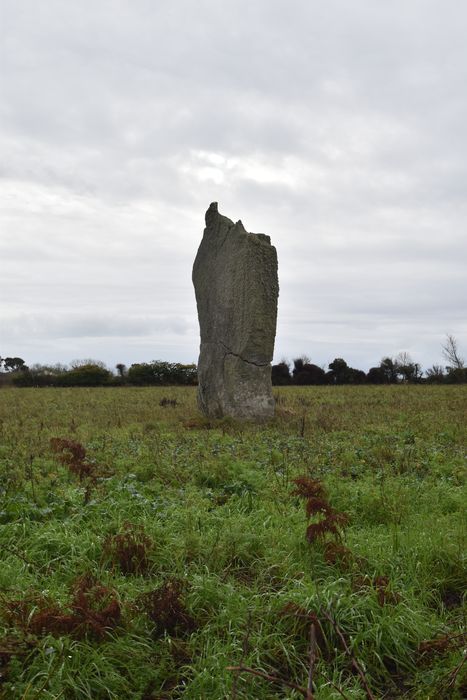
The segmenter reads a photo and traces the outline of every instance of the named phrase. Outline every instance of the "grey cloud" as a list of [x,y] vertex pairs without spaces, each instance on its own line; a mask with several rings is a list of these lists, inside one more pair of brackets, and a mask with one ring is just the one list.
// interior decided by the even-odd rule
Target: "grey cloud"
[[51,314],[26,314],[0,318],[0,327],[3,339],[11,342],[26,335],[30,338],[49,338],[53,339],[80,338],[121,338],[130,337],[134,338],[167,333],[182,335],[186,334],[190,326],[186,319],[173,317],[145,317],[117,315],[113,318],[108,315],[91,314],[49,315]]
[[[433,0],[385,3],[291,0],[170,2],[89,0],[65,6],[58,0],[4,2],[1,20],[2,60],[0,120],[0,253],[2,264],[0,290],[3,306],[11,317],[44,318],[42,336],[34,335],[37,353],[69,353],[64,332],[75,338],[101,338],[102,352],[112,355],[113,321],[121,315],[127,353],[150,352],[151,343],[174,357],[193,357],[197,350],[196,317],[190,278],[192,261],[202,233],[204,210],[213,199],[230,218],[241,218],[249,230],[267,232],[278,247],[281,287],[278,347],[291,355],[302,344],[333,352],[326,335],[361,360],[370,361],[365,347],[425,344],[424,357],[437,352],[435,339],[450,329],[466,344],[464,262],[467,256],[465,186],[467,175],[465,6],[450,0],[441,5]],[[162,309],[164,318],[185,319],[189,327],[179,344],[176,328],[156,323],[152,339],[142,331]],[[14,341],[19,345],[27,325],[18,324]]]

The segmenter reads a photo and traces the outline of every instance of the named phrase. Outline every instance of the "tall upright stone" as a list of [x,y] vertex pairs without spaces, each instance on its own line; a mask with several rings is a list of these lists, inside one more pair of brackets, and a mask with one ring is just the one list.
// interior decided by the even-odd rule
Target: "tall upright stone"
[[198,404],[203,413],[210,418],[228,416],[253,420],[260,420],[272,417],[274,413],[274,402],[271,383],[271,367],[276,329],[278,289],[277,255],[268,235],[247,233],[241,221],[235,223],[219,213],[217,203],[212,203],[206,213],[206,226],[193,268],[193,277],[199,318],[201,341],[198,368]]

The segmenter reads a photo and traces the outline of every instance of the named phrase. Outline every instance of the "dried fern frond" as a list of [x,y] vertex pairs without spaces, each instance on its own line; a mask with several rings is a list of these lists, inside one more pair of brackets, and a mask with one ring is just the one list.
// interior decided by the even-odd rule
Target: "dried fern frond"
[[293,483],[296,485],[296,489],[291,494],[297,496],[304,498],[317,498],[325,496],[325,490],[323,485],[320,481],[312,479],[306,476],[301,476],[293,479]]

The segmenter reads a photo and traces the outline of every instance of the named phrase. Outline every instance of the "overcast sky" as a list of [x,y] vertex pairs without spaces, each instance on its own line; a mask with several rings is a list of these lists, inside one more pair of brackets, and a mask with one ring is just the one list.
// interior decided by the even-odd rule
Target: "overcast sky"
[[453,333],[467,356],[467,3],[460,0],[80,0],[0,0],[0,355],[21,356],[28,362],[62,362],[91,357],[112,365],[157,359],[187,362],[198,360],[199,336],[191,270],[204,225],[204,213],[211,201],[218,201],[220,211],[235,221],[241,218],[248,231],[268,233],[278,252],[280,291],[275,361],[307,354],[317,364],[328,364],[336,355],[365,370],[385,356],[407,351],[425,367],[440,361],[444,334]]

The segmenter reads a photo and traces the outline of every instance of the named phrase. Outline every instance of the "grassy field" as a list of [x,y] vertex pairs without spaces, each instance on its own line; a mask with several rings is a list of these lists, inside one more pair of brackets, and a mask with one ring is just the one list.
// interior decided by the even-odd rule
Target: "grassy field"
[[467,443],[467,386],[277,388],[277,418],[264,426],[205,421],[197,414],[194,388],[0,390],[0,697],[13,700],[196,699],[304,698],[312,676],[313,697],[319,700],[381,698],[462,698],[467,695],[464,593],[466,588],[464,490]]

